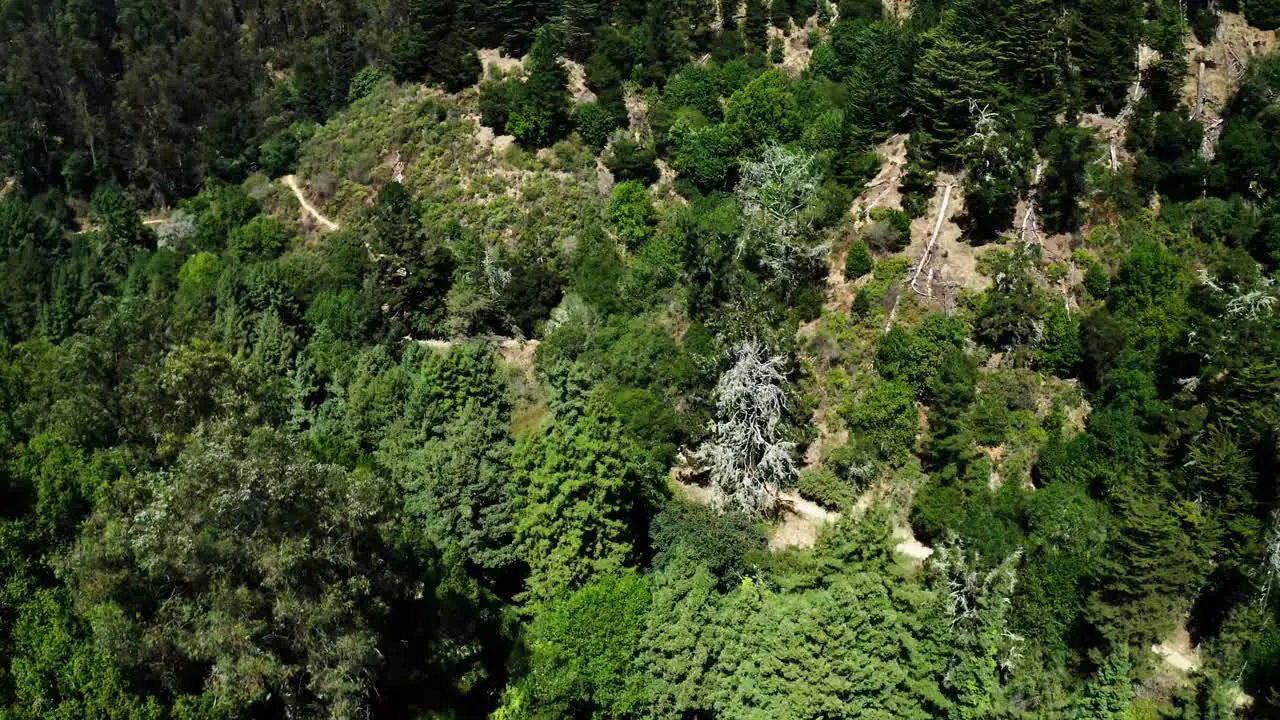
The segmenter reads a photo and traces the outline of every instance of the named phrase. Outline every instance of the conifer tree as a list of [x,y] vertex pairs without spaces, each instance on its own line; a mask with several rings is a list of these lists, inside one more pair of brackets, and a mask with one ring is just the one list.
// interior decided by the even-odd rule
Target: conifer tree
[[780,357],[766,355],[765,349],[755,342],[747,342],[736,348],[734,366],[722,376],[716,387],[716,417],[711,440],[699,451],[698,458],[709,468],[716,506],[756,517],[772,515],[775,510],[780,489],[797,474],[793,454],[794,444],[783,439],[782,430],[786,401]]
[[568,75],[558,57],[560,46],[559,40],[551,30],[543,28],[538,33],[530,53],[527,77],[519,91],[507,122],[507,129],[521,144],[536,148],[552,144],[567,134],[570,128],[569,118]]
[[992,61],[990,48],[983,44],[968,43],[954,38],[948,27],[949,13],[943,24],[926,34],[923,40],[925,48],[916,66],[913,87],[915,113],[924,131],[921,136],[926,152],[944,158],[954,158],[959,151],[959,145],[972,129],[970,110],[972,101],[982,107],[990,105],[993,99],[996,69]]
[[743,35],[749,47],[755,52],[764,52],[767,45],[769,18],[769,6],[765,0],[746,0],[745,13],[743,24]]

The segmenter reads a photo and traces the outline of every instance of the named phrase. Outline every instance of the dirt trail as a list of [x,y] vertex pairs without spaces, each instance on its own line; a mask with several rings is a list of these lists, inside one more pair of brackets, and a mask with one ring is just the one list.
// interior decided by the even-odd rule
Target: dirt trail
[[295,175],[286,175],[281,179],[292,191],[304,211],[308,214],[322,226],[331,231],[337,230],[340,228],[339,224],[321,214],[305,197]]
[[1198,649],[1192,645],[1192,641],[1185,624],[1180,623],[1169,638],[1159,644],[1151,646],[1151,650],[1162,658],[1171,667],[1186,672],[1191,672],[1199,668],[1200,664]]

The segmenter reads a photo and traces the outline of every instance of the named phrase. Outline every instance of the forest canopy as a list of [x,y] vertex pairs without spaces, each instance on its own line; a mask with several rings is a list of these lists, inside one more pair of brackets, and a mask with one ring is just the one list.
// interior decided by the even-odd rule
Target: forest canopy
[[302,0],[0,1],[0,720],[599,719],[1217,720],[1280,717],[1280,114],[1280,4],[1157,0],[746,0]]

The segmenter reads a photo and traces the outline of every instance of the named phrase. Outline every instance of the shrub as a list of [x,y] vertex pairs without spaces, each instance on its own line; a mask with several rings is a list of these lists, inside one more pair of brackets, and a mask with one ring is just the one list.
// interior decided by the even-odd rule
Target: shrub
[[750,556],[767,550],[767,536],[742,516],[734,513],[722,514],[704,506],[675,500],[667,503],[651,522],[650,539],[654,554],[654,567],[661,568],[682,551],[697,559],[727,588],[737,582],[750,568]]
[[648,189],[637,181],[627,181],[619,184],[614,188],[609,209],[611,221],[619,237],[627,248],[634,251],[646,242],[650,236],[655,218],[655,212]]
[[348,102],[354,102],[371,94],[384,80],[385,74],[379,67],[369,64],[356,73],[349,83],[348,92]]
[[854,279],[870,273],[874,267],[874,261],[866,242],[858,241],[851,246],[846,257],[845,272],[847,279]]
[[689,180],[699,189],[706,192],[727,187],[737,161],[737,147],[724,125],[709,125],[695,126],[682,118],[672,127],[671,136],[674,147],[672,162],[674,168],[681,178]]
[[659,177],[659,172],[655,163],[656,155],[652,147],[640,143],[624,131],[619,131],[614,137],[605,160],[606,166],[614,176],[615,180],[622,182],[633,180],[641,181],[646,185],[656,182]]
[[1196,37],[1202,45],[1207,45],[1214,39],[1220,18],[1217,13],[1208,8],[1198,8],[1191,11],[1189,19],[1192,29]]
[[770,42],[769,54],[770,60],[773,64],[781,64],[784,60],[784,46],[781,38],[775,37]]
[[588,145],[598,150],[604,147],[608,141],[610,134],[619,127],[619,119],[615,113],[598,103],[586,103],[577,106],[573,112],[572,119],[574,127]]
[[856,496],[844,481],[832,471],[824,468],[810,467],[800,473],[797,490],[801,496],[831,510],[840,510],[855,501]]
[[871,247],[882,252],[896,252],[905,248],[910,243],[910,233],[911,217],[902,211],[885,208],[877,208],[872,210],[870,214],[871,222],[863,231],[862,236],[864,241]]
[[519,80],[510,78],[491,82],[486,82],[481,85],[479,96],[479,106],[482,124],[491,128],[499,135],[507,135],[507,125],[512,109],[519,99],[521,91],[521,84]]
[[849,427],[852,442],[886,460],[901,461],[910,455],[920,423],[912,387],[903,382],[889,381],[875,384],[867,391],[847,404],[842,410]]

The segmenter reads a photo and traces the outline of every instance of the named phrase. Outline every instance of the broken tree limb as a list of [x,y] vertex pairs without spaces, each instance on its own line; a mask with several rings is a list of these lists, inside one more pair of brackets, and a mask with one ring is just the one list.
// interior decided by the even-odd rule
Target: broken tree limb
[[919,276],[926,264],[935,244],[947,211],[953,184],[948,182],[945,187],[943,196],[932,233],[922,256],[916,267],[909,285],[914,289]]
[[1197,86],[1197,97],[1195,105],[1190,115],[1189,119],[1199,119],[1203,117],[1204,113],[1205,88],[1204,75],[1206,65],[1203,59],[1198,63]]

